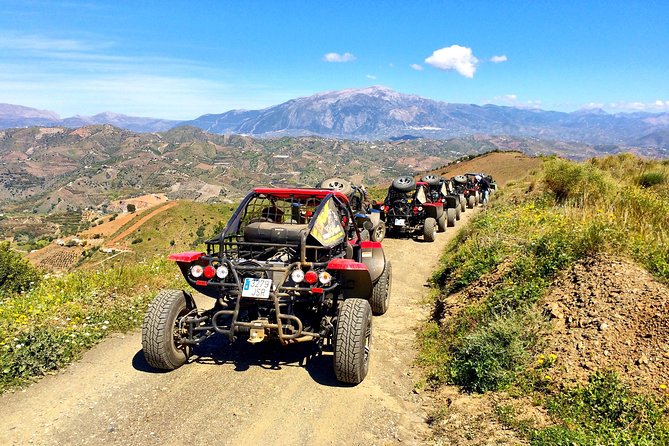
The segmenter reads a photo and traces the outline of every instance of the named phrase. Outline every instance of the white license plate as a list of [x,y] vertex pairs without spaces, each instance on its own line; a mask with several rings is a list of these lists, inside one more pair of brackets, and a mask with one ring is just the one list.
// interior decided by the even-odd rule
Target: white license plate
[[405,226],[405,219],[401,219],[397,218],[399,219],[395,219],[395,221],[394,225],[397,226]]
[[272,279],[267,279],[245,278],[243,287],[242,292],[242,297],[260,298],[265,299],[269,298],[270,291],[272,286]]

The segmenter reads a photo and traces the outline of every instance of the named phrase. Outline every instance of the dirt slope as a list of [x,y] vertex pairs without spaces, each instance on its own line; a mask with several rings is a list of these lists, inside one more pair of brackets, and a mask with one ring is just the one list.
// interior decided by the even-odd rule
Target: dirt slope
[[[356,387],[339,386],[334,377],[330,355],[314,356],[309,344],[298,345],[276,350],[265,344],[255,346],[245,344],[229,347],[217,341],[202,347],[194,362],[170,373],[152,373],[143,359],[139,332],[115,336],[102,343],[65,371],[45,378],[25,390],[0,396],[0,444],[77,445],[85,444],[160,445],[203,443],[222,444],[361,445],[423,444],[429,434],[420,397],[412,391],[416,372],[411,366],[415,353],[415,329],[428,311],[421,303],[428,289],[424,286],[444,247],[457,232],[450,228],[432,244],[406,240],[388,240],[384,242],[388,257],[393,261],[394,271],[391,305],[387,314],[373,320],[373,345],[370,372],[366,380]],[[468,210],[459,223],[460,228],[474,213]]]
[[527,175],[529,171],[541,168],[542,162],[540,158],[532,157],[519,152],[493,152],[475,158],[471,160],[465,161],[432,171],[431,173],[444,176],[449,178],[456,175],[464,174],[470,172],[484,172],[493,176],[499,186],[503,186],[507,181],[520,179]]

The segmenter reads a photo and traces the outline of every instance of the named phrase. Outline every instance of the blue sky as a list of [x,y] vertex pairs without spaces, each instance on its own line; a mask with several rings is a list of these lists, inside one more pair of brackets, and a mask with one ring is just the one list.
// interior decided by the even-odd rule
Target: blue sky
[[389,1],[195,1],[56,1],[0,0],[0,102],[52,110],[64,117],[76,114],[89,115],[104,111],[174,119],[191,119],[205,113],[219,113],[235,108],[261,108],[322,91],[378,85],[447,102],[508,105],[566,111],[599,106],[611,112],[644,110],[654,112],[669,112],[669,2],[663,1]]

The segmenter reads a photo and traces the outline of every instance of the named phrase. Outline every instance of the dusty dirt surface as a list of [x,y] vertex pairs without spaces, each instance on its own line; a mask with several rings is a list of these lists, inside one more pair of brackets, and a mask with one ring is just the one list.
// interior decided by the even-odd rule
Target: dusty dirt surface
[[163,205],[161,205],[154,210],[144,216],[121,233],[105,243],[105,245],[110,247],[114,247],[122,240],[130,235],[139,228],[150,219],[168,209],[175,206],[178,202],[172,201],[173,202],[168,202]]
[[[315,356],[312,344],[301,344],[280,348],[267,344],[252,345],[245,343],[229,346],[219,338],[198,349],[192,362],[170,373],[156,373],[144,362],[139,331],[113,337],[101,343],[64,371],[44,378],[26,389],[0,396],[0,445],[87,445],[108,444],[131,445],[210,443],[224,445],[272,444],[283,445],[362,445],[425,444],[430,436],[421,396],[413,391],[419,372],[412,367],[416,352],[415,329],[430,311],[422,303],[429,289],[425,285],[446,244],[457,232],[450,228],[432,243],[409,240],[385,239],[384,246],[393,266],[391,303],[387,314],[373,319],[373,342],[369,375],[359,386],[343,386],[335,380],[330,352]],[[462,226],[475,213],[467,211],[457,226]]]
[[448,167],[435,170],[430,173],[444,176],[449,178],[454,176],[471,172],[484,172],[492,175],[499,186],[502,186],[511,180],[517,180],[526,176],[530,170],[540,169],[542,164],[541,158],[531,157],[519,152],[494,152],[470,160],[448,166]]
[[546,299],[546,310],[552,318],[555,329],[552,337],[557,358],[556,378],[563,382],[586,380],[589,373],[595,370],[614,369],[626,381],[640,391],[657,391],[661,384],[669,385],[669,287],[656,281],[647,271],[632,262],[608,256],[602,256],[577,263],[557,280]]

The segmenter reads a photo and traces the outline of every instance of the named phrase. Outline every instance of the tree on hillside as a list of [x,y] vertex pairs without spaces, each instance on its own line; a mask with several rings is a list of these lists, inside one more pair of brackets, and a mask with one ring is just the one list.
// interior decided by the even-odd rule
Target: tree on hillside
[[29,262],[18,253],[11,250],[9,242],[0,242],[0,290],[1,294],[5,294],[15,292],[27,291],[32,285],[40,280],[41,276],[38,270],[32,266]]
[[134,213],[136,210],[136,206],[133,204],[131,203],[127,205],[127,211],[130,213]]

